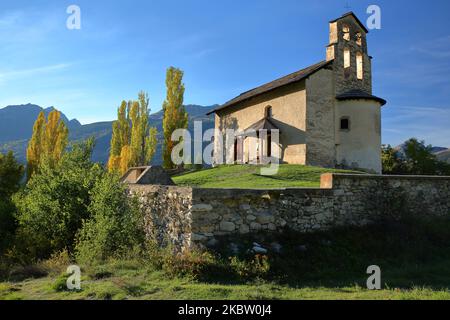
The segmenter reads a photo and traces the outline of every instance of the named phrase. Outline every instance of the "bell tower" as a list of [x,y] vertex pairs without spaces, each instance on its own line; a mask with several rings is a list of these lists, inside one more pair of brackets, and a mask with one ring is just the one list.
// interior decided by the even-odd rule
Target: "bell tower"
[[371,58],[368,54],[367,45],[367,37],[368,30],[356,16],[353,12],[349,12],[337,19],[330,21],[329,44],[326,51],[326,61],[334,60],[333,67],[335,75],[335,94],[338,95],[351,90],[360,90],[371,95],[372,91]]

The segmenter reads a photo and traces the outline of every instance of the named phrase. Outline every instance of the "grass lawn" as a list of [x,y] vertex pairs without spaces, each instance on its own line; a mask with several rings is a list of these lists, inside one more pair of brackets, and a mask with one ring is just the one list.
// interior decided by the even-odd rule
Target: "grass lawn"
[[[249,278],[235,272],[232,265],[226,262],[230,253],[227,249],[233,238],[223,242],[223,248],[216,248],[224,260],[216,260],[205,269],[204,276],[197,277],[176,275],[170,276],[164,268],[158,268],[144,258],[130,258],[122,260],[112,260],[99,265],[82,268],[82,289],[78,292],[68,292],[64,285],[67,277],[64,273],[67,263],[52,264],[45,274],[37,266],[14,270],[0,284],[0,299],[191,299],[241,299],[245,300],[276,299],[450,299],[450,220],[444,217],[441,221],[408,222],[383,224],[357,228],[347,228],[311,234],[288,233],[280,237],[259,241],[267,249],[275,238],[282,246],[281,254],[269,250],[270,271],[261,276]],[[367,275],[366,270],[369,265],[378,265],[381,269],[382,290],[366,290]],[[246,250],[255,239],[240,238],[239,253],[241,261],[255,256]],[[306,249],[298,250],[300,245]]]
[[260,174],[261,167],[250,165],[226,165],[183,174],[173,177],[174,182],[179,185],[209,188],[256,188],[260,189],[281,188],[310,187],[320,187],[320,174],[327,173],[355,173],[355,171],[341,170],[299,165],[293,165],[281,164],[277,174],[272,176],[264,176]]
[[191,300],[226,299],[250,300],[273,299],[312,299],[316,300],[327,299],[423,299],[450,299],[450,291],[446,289],[439,289],[428,287],[392,288],[374,291],[368,290],[359,285],[339,286],[334,287],[324,286],[313,286],[295,287],[262,281],[253,283],[241,284],[204,283],[186,279],[169,279],[161,272],[150,272],[142,268],[139,264],[123,263],[122,266],[111,267],[112,273],[107,278],[95,279],[94,275],[85,276],[81,284],[82,290],[78,292],[60,291],[55,290],[54,286],[57,281],[57,276],[49,276],[38,279],[30,279],[20,282],[8,282],[0,283],[0,300],[38,300],[43,299],[47,300],[98,299],[137,299],[156,300],[160,299],[169,300],[187,299]]

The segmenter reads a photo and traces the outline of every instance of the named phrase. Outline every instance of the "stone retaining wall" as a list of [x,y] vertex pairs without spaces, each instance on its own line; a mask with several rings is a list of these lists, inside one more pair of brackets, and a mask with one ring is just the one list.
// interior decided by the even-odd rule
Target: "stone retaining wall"
[[196,244],[213,245],[221,235],[244,234],[261,231],[270,232],[281,232],[287,228],[302,232],[325,230],[335,226],[354,225],[364,225],[372,222],[384,215],[414,214],[443,216],[450,213],[450,177],[357,175],[343,174],[324,174],[321,180],[321,188],[313,189],[283,189],[265,190],[231,189],[206,189],[169,186],[129,185],[130,193],[138,194],[146,217],[146,227],[148,235],[154,237],[160,241],[169,240],[179,248],[189,248]]

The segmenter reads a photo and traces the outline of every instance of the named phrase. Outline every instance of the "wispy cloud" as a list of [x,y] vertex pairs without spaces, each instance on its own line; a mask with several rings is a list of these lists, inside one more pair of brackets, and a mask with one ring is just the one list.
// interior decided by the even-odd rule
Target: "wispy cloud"
[[410,49],[412,51],[427,55],[433,58],[450,58],[450,35],[447,36],[436,38],[430,41],[424,42],[420,44],[412,46]]
[[2,81],[23,77],[27,77],[34,76],[36,75],[45,73],[58,71],[66,69],[72,65],[69,63],[60,63],[62,64],[57,64],[44,66],[33,68],[18,70],[4,72],[0,72],[0,84]]
[[390,106],[383,114],[383,141],[386,143],[399,144],[411,137],[416,137],[437,146],[450,147],[450,117],[450,107],[430,106],[395,106]]

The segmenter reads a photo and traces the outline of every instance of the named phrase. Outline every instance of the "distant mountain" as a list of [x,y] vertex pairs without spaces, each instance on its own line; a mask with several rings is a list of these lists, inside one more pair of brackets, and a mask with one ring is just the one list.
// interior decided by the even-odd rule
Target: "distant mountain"
[[445,150],[435,153],[437,158],[441,161],[445,161],[444,162],[450,163],[450,149],[445,149]]
[[[29,139],[31,137],[33,125],[38,116],[38,114],[43,110],[46,116],[55,108],[51,107],[44,109],[36,105],[30,104],[24,105],[16,105],[8,106],[0,110],[0,143]],[[76,119],[69,121],[63,113],[61,116],[64,122],[68,125],[69,129],[73,129],[82,126]]]
[[[53,109],[53,107],[44,109],[39,106],[31,104],[22,105],[8,106],[0,110],[0,152],[13,151],[21,162],[26,163],[26,150],[28,142],[31,137],[33,125],[39,113],[43,110],[47,116]],[[109,155],[109,150],[112,133],[112,121],[100,122],[82,125],[75,119],[69,120],[64,114],[60,114],[63,120],[68,126],[69,130],[69,142],[82,141],[94,135],[96,143],[93,153],[93,161],[106,163]],[[187,105],[184,107],[189,115],[189,120],[188,129],[193,133],[193,125],[194,121],[202,121],[203,131],[214,127],[214,115],[207,116],[206,113],[216,107],[216,105],[211,106]],[[162,123],[163,113],[162,110],[150,115],[149,120],[150,125],[157,128],[158,132],[159,144],[153,161],[154,165],[162,162],[161,150],[162,132]]]

